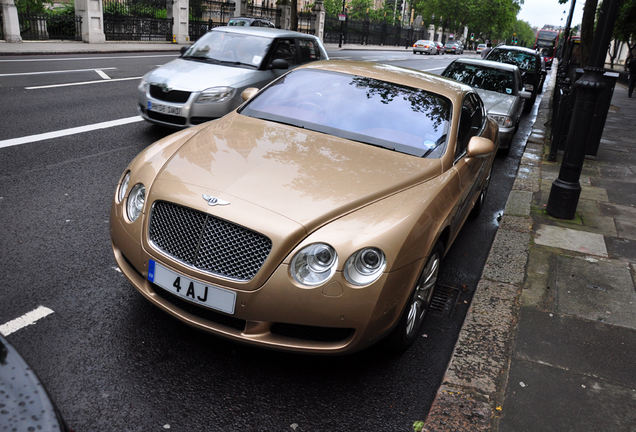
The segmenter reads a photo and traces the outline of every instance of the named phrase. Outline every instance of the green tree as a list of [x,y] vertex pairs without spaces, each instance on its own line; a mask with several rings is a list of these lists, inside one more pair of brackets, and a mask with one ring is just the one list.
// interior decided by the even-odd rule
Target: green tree
[[617,20],[615,26],[614,33],[615,37],[618,41],[625,42],[628,46],[630,54],[629,57],[634,57],[636,45],[636,0],[622,0],[619,8]]

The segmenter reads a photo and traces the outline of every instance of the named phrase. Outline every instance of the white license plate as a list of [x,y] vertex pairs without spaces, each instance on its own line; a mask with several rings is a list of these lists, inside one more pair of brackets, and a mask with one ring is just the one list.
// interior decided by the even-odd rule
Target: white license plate
[[151,101],[148,101],[147,109],[151,111],[160,112],[166,114],[173,115],[177,115],[177,116],[181,115],[181,107],[177,107],[171,106],[155,103]]
[[204,284],[172,271],[155,262],[154,260],[149,260],[149,267],[148,280],[165,289],[175,295],[187,301],[230,314],[234,314],[236,299],[236,293],[232,291],[209,285]]

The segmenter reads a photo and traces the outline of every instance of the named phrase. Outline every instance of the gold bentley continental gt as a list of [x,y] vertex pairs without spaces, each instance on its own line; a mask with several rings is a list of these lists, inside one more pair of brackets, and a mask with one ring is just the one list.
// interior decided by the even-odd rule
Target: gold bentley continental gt
[[243,92],[244,105],[220,119],[172,134],[143,150],[124,171],[113,198],[110,221],[112,245],[118,266],[137,290],[150,302],[188,325],[225,338],[267,348],[315,354],[340,354],[360,350],[383,339],[394,349],[405,350],[417,339],[432,295],[443,257],[467,219],[478,215],[486,195],[498,143],[498,125],[487,117],[480,96],[470,87],[448,79],[405,68],[363,62],[319,61],[290,71],[261,90],[249,88]]

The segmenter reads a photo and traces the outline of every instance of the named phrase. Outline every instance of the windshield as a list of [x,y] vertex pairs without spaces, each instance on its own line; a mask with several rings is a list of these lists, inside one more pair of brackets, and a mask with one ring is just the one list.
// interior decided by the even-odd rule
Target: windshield
[[188,49],[183,56],[184,59],[203,61],[214,63],[231,64],[248,66],[258,68],[263,60],[271,43],[271,39],[252,35],[228,33],[220,31],[213,31],[207,33]]
[[421,157],[437,158],[443,154],[450,125],[452,104],[447,98],[427,91],[369,78],[333,72],[304,69],[290,72],[243,107],[241,114],[312,130]]
[[444,76],[477,88],[511,95],[514,93],[514,80],[512,71],[500,70],[479,65],[464,64],[458,62],[454,62],[441,74]]
[[523,71],[537,72],[539,67],[537,60],[537,56],[529,53],[513,50],[495,49],[490,51],[487,59],[515,65],[519,67]]

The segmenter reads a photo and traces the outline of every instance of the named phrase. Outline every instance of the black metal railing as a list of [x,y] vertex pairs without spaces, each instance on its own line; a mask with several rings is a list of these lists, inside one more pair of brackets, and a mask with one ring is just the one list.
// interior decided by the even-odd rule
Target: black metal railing
[[106,40],[161,41],[172,41],[174,18],[168,18],[168,12],[165,0],[103,0],[104,32]]
[[334,16],[327,16],[325,24],[324,39],[324,43],[339,43],[342,38],[342,44],[380,45],[409,47],[416,41],[420,39],[426,39],[429,35],[425,28],[416,29],[411,27],[405,27],[398,25],[391,25],[386,22],[373,22],[369,20],[356,21],[350,20],[340,21],[338,17]]
[[20,26],[20,33],[23,40],[48,40],[52,39],[61,40],[82,40],[82,29],[81,31],[82,20],[80,16],[50,15],[22,14],[18,14],[18,18]]
[[317,17],[315,13],[309,12],[299,12],[298,15],[298,26],[297,31],[302,33],[311,34],[315,34],[316,30],[315,28]]
[[215,27],[226,25],[233,16],[235,9],[235,3],[227,1],[197,0],[191,0],[189,3],[189,37],[193,43],[208,31]]
[[261,7],[257,6],[249,5],[247,7],[247,11],[245,14],[246,17],[255,18],[261,18],[266,19],[272,22],[277,28],[281,28],[281,19],[282,11],[273,6],[274,2],[272,1],[272,8],[267,4]]

